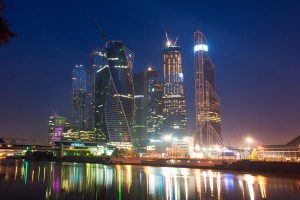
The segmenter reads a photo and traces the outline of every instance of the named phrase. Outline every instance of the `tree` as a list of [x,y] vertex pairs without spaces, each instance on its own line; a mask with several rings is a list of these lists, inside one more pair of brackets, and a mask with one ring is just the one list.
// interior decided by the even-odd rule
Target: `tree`
[[0,0],[0,46],[4,45],[2,44],[7,44],[11,41],[8,40],[12,37],[16,37],[16,35],[12,32],[9,30],[9,26],[8,21],[2,16],[4,16],[3,13],[4,13],[3,11],[5,7],[3,0]]
[[258,160],[258,154],[256,149],[255,147],[252,151],[250,158],[252,160]]

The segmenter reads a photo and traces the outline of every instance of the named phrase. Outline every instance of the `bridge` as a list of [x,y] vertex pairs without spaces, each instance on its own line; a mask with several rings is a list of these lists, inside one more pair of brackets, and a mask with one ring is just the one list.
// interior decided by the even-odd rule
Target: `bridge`
[[19,154],[29,150],[45,151],[56,150],[56,149],[55,145],[51,144],[49,140],[38,140],[30,139],[10,138],[0,138],[0,157],[3,156]]

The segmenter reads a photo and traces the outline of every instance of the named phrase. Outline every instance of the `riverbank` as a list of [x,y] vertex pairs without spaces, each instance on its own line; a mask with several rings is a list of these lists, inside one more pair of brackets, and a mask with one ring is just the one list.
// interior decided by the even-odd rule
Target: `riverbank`
[[242,160],[238,161],[230,162],[222,160],[198,159],[150,159],[145,160],[137,158],[109,158],[87,157],[63,157],[54,161],[61,162],[68,162],[91,163],[96,163],[110,165],[120,164],[125,165],[139,165],[146,166],[169,167],[196,168],[204,169],[223,170],[241,171],[258,172],[286,173],[300,173],[300,162],[275,162]]

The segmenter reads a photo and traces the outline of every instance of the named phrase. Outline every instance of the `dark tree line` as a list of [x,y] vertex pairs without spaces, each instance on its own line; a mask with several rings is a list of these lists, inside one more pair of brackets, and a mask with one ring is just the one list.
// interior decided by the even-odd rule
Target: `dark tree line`
[[9,30],[9,26],[8,22],[4,17],[4,12],[5,4],[3,0],[0,0],[0,46],[2,46],[4,44],[8,44],[10,42],[10,38],[15,37],[17,36],[13,33],[13,32]]

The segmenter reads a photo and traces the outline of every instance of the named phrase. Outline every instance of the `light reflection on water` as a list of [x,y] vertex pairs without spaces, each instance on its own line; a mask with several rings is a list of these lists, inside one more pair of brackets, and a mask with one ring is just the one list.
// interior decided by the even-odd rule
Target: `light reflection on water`
[[76,199],[144,199],[172,199],[176,200],[183,199],[248,199],[252,200],[257,199],[300,199],[300,182],[299,175],[255,174],[183,168],[139,166],[123,165],[107,165],[83,163],[29,162],[14,160],[2,160],[0,162],[0,191],[1,199]]

